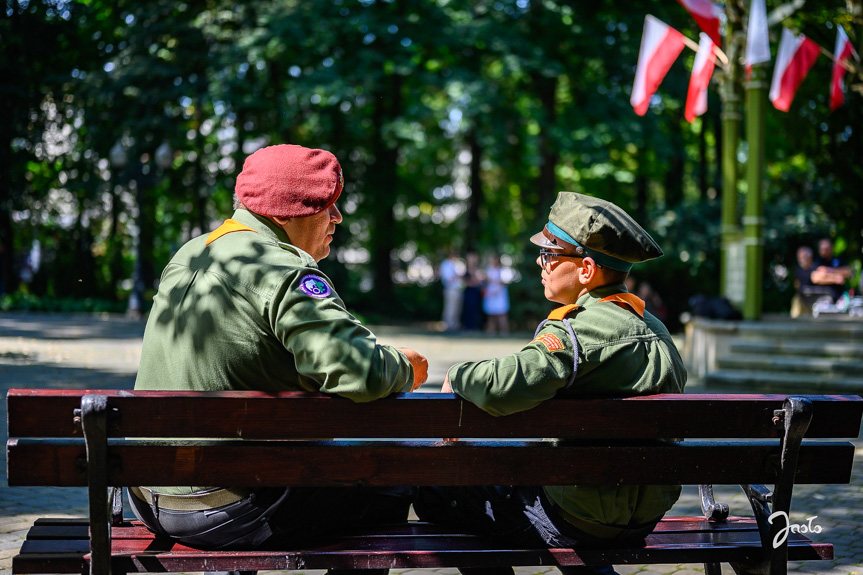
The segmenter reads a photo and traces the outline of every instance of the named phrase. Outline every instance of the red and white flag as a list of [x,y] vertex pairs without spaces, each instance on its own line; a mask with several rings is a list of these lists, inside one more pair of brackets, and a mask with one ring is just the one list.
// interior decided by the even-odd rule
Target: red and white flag
[[698,50],[693,65],[685,108],[685,119],[691,123],[698,116],[702,115],[707,109],[707,90],[715,65],[714,42],[707,34],[701,33]]
[[703,32],[707,34],[718,47],[722,45],[721,41],[720,26],[723,10],[721,6],[709,0],[677,0],[689,12]]
[[847,70],[844,65],[844,62],[851,58],[852,53],[857,59],[857,55],[852,46],[845,31],[841,26],[837,26],[837,37],[834,52],[834,60],[830,92],[830,107],[831,111],[836,109],[844,104],[844,77]]
[[749,71],[752,65],[770,61],[770,51],[768,25],[765,0],[751,0],[749,11],[746,48],[744,62],[746,70]]
[[661,83],[670,68],[685,46],[683,34],[650,15],[646,15],[645,22],[631,98],[631,103],[636,113],[641,116],[645,114],[649,106],[651,98]]
[[778,110],[788,111],[798,88],[818,57],[820,49],[817,44],[803,35],[796,36],[786,28],[783,28],[780,44],[777,54],[773,77],[769,94],[769,99]]

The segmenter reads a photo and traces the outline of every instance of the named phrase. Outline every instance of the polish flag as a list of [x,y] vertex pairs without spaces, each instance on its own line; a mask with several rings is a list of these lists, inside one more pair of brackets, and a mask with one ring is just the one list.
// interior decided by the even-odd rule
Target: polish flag
[[645,22],[631,98],[631,103],[638,115],[642,116],[646,113],[652,97],[670,68],[685,46],[683,34],[650,15],[646,15]]
[[830,90],[830,107],[831,111],[836,109],[844,104],[844,77],[847,70],[843,64],[850,58],[852,54],[857,58],[857,55],[852,46],[844,29],[840,25],[837,28],[837,37],[834,52],[834,60],[831,85]]
[[747,72],[750,70],[752,65],[770,61],[770,53],[768,25],[765,0],[752,0],[750,4],[746,48],[744,62]]
[[720,23],[720,19],[723,14],[722,7],[709,0],[677,0],[689,12],[703,32],[709,36],[717,46],[721,46]]
[[820,50],[817,44],[803,35],[796,36],[786,28],[783,28],[780,44],[777,54],[773,77],[769,96],[770,100],[779,111],[788,111],[798,88],[818,57]]
[[701,32],[699,45],[693,65],[685,108],[685,118],[688,122],[692,123],[696,117],[702,115],[707,109],[707,89],[715,66],[714,43],[707,34]]

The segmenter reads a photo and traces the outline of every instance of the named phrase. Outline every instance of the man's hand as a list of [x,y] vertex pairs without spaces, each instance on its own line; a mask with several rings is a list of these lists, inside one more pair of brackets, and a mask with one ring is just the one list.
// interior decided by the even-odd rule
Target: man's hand
[[401,353],[405,355],[413,367],[414,377],[413,385],[410,391],[414,391],[417,389],[427,380],[428,374],[428,361],[424,356],[414,350],[407,348],[397,348]]

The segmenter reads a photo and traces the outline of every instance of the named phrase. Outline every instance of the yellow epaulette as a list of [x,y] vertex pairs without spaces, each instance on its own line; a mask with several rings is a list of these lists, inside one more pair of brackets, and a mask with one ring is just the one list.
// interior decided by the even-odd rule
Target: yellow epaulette
[[256,231],[251,228],[233,219],[227,219],[224,223],[211,233],[207,238],[205,245],[208,245],[217,239],[229,233],[239,231]]
[[645,309],[645,302],[637,296],[631,293],[623,292],[606,297],[600,300],[598,303],[607,302],[612,302],[622,307],[627,308],[643,318]]
[[555,309],[549,314],[548,319],[551,320],[561,320],[565,318],[569,313],[579,308],[578,304],[569,304]]

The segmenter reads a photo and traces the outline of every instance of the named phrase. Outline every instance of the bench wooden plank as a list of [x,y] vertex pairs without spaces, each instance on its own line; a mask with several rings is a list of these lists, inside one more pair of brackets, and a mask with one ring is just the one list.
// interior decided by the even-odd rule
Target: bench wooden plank
[[[442,529],[438,526],[415,522],[404,525],[383,526],[339,538],[328,544],[304,550],[267,551],[203,551],[189,548],[165,539],[157,539],[137,522],[116,529],[113,542],[114,568],[119,570],[184,571],[249,569],[275,569],[374,568],[434,568],[479,565],[556,565],[699,562],[720,561],[754,561],[760,557],[760,540],[752,518],[731,518],[727,524],[710,524],[697,516],[663,520],[641,546],[612,549],[515,549],[471,535]],[[45,566],[65,572],[60,561],[64,561],[67,568],[79,569],[87,560],[87,540],[79,539],[77,549],[64,541],[31,540],[28,533],[28,540],[15,560],[15,573],[44,573]],[[789,556],[791,560],[832,559],[832,545],[811,542],[800,534],[789,534]],[[703,529],[689,529],[701,525]]]
[[[726,523],[708,521],[701,516],[671,516],[663,519],[654,529],[654,533],[669,532],[699,532],[711,533],[722,531],[740,530],[751,531],[757,529],[757,525],[753,517],[743,516],[731,516]],[[42,518],[37,520],[28,532],[27,539],[89,539],[89,527],[87,518],[68,519],[64,518],[56,519]],[[447,536],[452,535],[452,530],[445,526],[422,522],[413,522],[375,526],[374,532],[363,534],[362,537],[373,538],[413,537],[421,534],[428,538],[436,535]],[[139,522],[128,520],[111,534],[113,539],[144,539],[153,537],[152,532]],[[343,537],[352,537],[350,534]]]
[[[775,483],[777,469],[769,462],[779,454],[778,442],[766,441],[739,443],[689,441],[680,443],[637,446],[589,446],[554,444],[550,442],[389,442],[382,441],[272,442],[218,441],[197,445],[155,445],[140,441],[117,441],[109,443],[108,456],[123,463],[110,469],[109,484],[117,486],[142,485],[230,485],[265,486],[294,485],[464,485],[489,483],[517,485],[534,485],[540,476],[545,484],[700,484]],[[77,462],[85,456],[81,440],[19,440],[8,441],[8,485],[86,486],[86,478]],[[818,442],[801,447],[796,483],[849,483],[855,446],[846,442]],[[242,462],[257,461],[253,478]],[[284,461],[303,461],[303,465],[284,467]],[[633,461],[644,461],[645,465],[632,465]],[[40,466],[27,464],[39,460]]]
[[[618,399],[559,399],[545,402],[531,410],[495,419],[470,403],[454,399],[453,394],[425,393],[401,394],[375,402],[360,404],[325,394],[238,392],[189,393],[177,392],[113,390],[93,390],[89,392],[108,396],[110,406],[137,414],[133,417],[116,419],[108,431],[115,437],[148,437],[153,428],[170,428],[176,437],[222,437],[266,439],[278,436],[305,439],[325,437],[355,437],[359,429],[368,438],[405,437],[428,438],[440,437],[523,438],[561,437],[618,439],[631,438],[697,438],[724,437],[754,438],[777,437],[779,430],[770,423],[774,410],[782,408],[784,395],[690,395],[670,394]],[[71,419],[72,410],[80,406],[81,391],[57,390],[12,390],[8,393],[9,437],[80,437],[80,432]],[[806,437],[857,438],[863,406],[861,396],[810,395],[815,416]],[[242,409],[229,399],[243,397]]]

